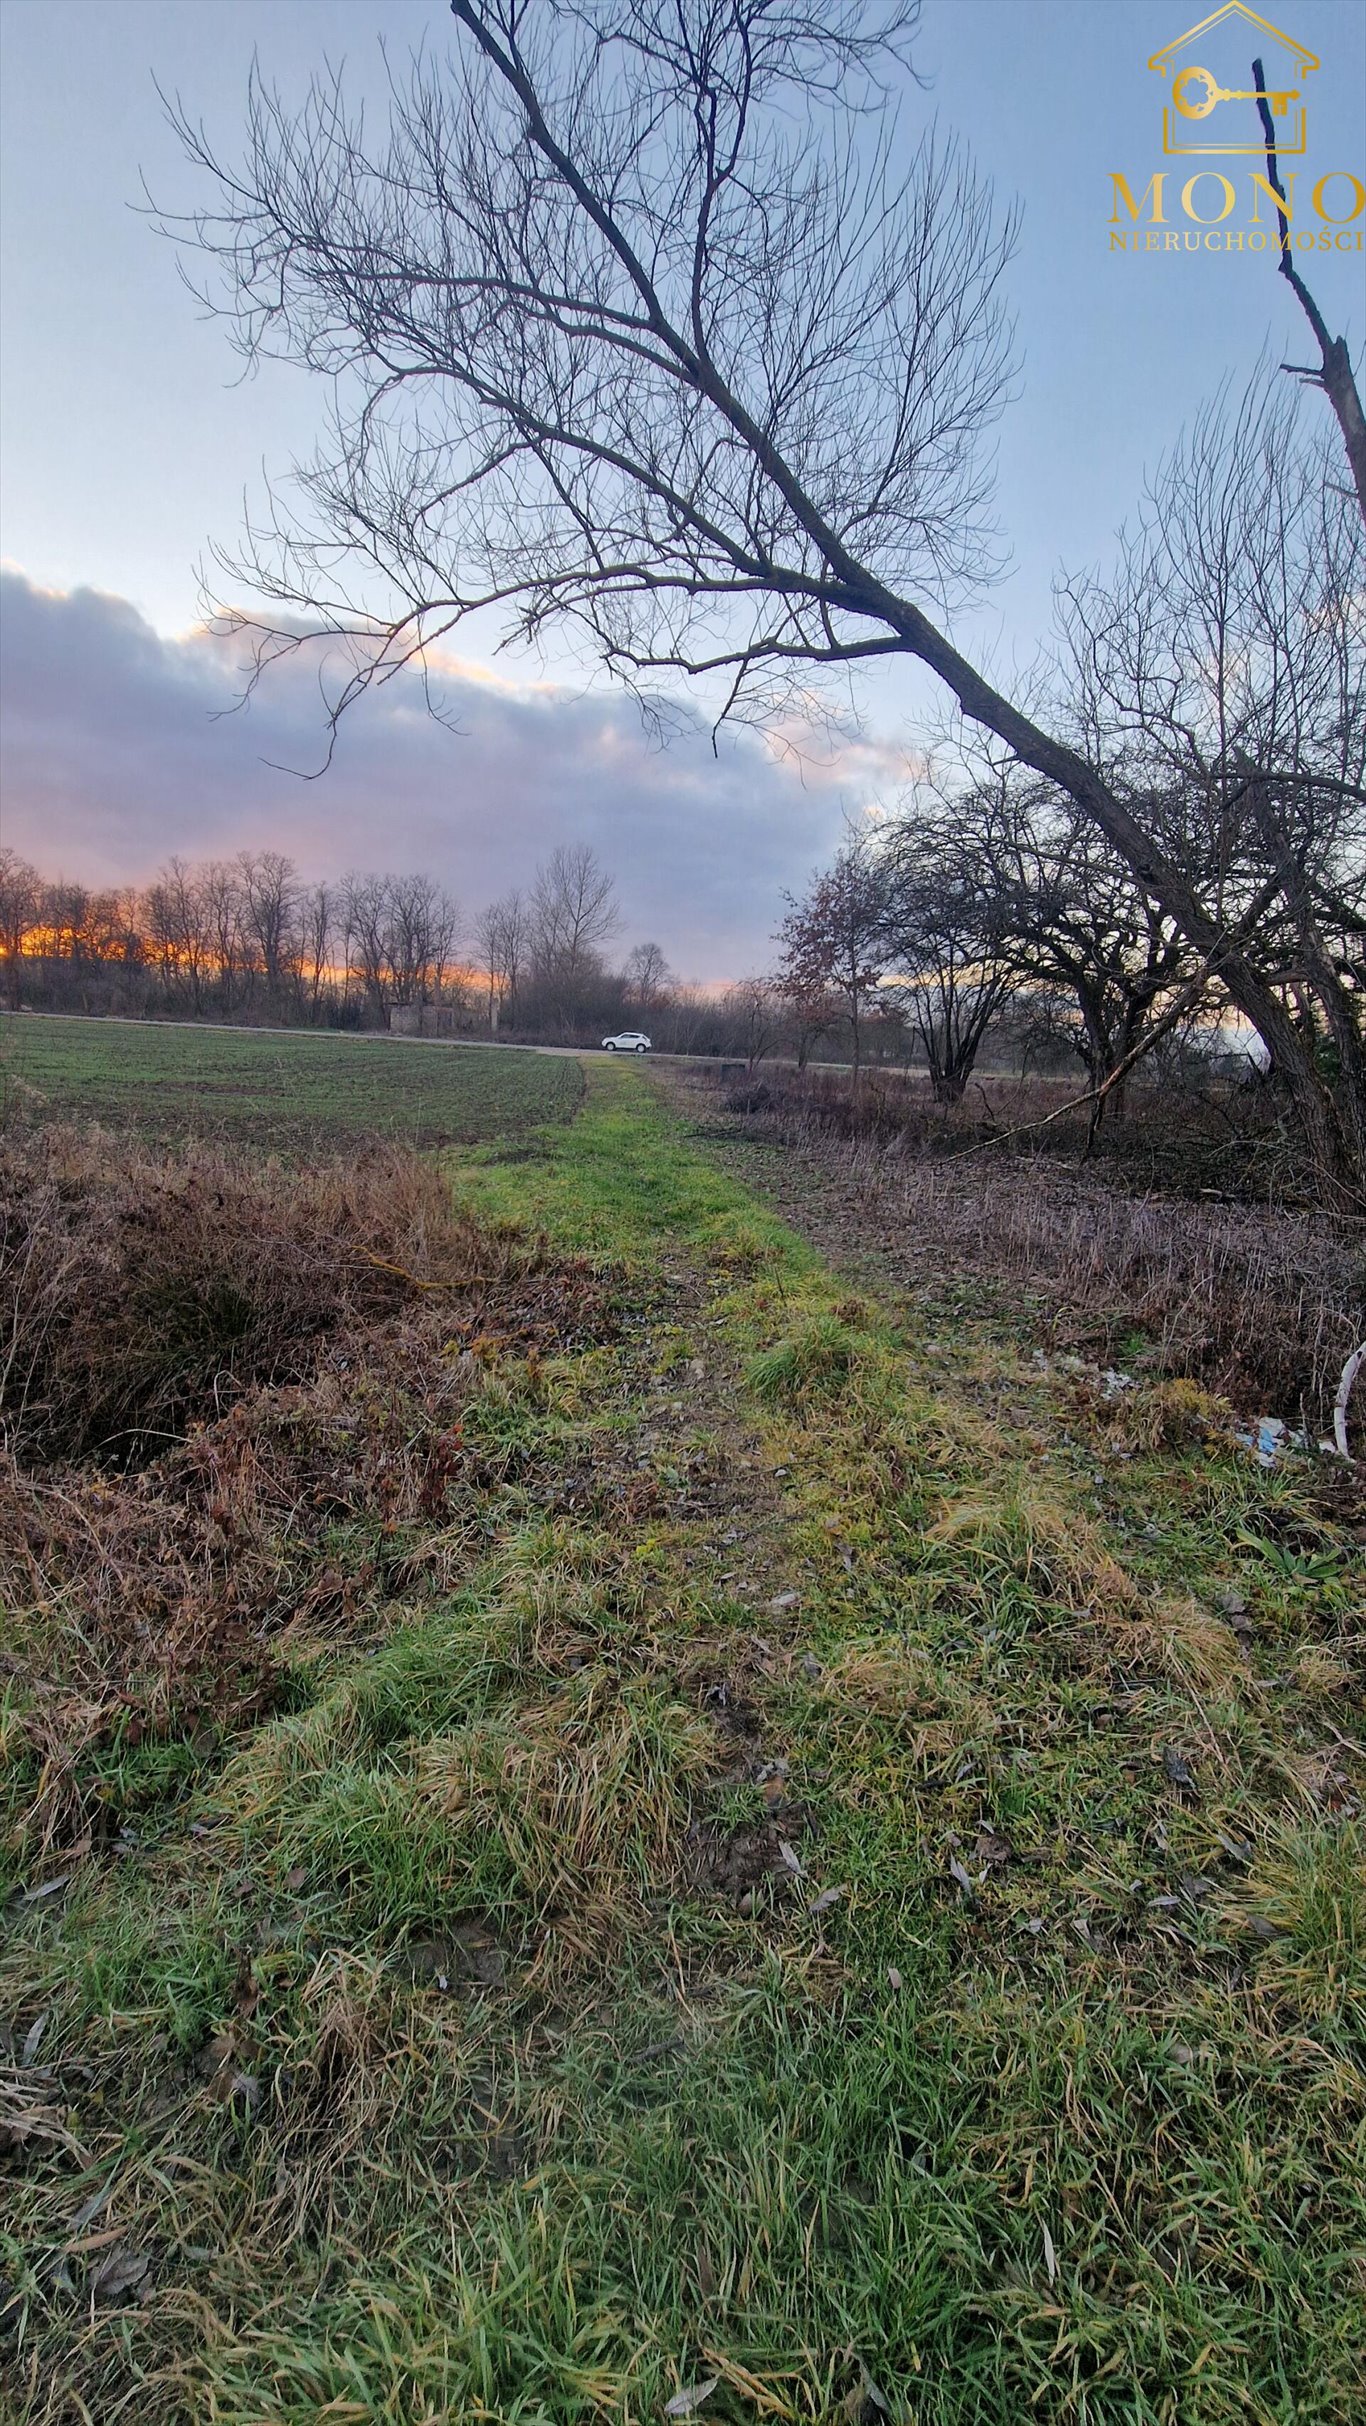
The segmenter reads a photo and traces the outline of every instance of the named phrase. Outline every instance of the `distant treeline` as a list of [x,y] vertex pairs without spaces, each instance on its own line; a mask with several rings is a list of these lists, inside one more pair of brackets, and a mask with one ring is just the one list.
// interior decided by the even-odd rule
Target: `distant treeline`
[[512,890],[471,917],[427,874],[352,873],[333,883],[306,880],[287,856],[266,851],[192,864],[172,857],[149,886],[99,889],[42,874],[12,851],[0,849],[0,1001],[11,1009],[245,1024],[461,1035],[592,1046],[617,1029],[645,1028],[657,1050],[759,1063],[772,1057],[869,1066],[925,1067],[941,1099],[956,1100],[975,1066],[1044,1073],[1083,1064],[1099,1076],[1096,1028],[1102,1010],[1116,1023],[1105,1044],[1128,1050],[1136,1027],[1173,989],[1166,936],[1146,931],[1140,953],[1129,921],[1095,921],[1098,947],[1069,987],[1060,970],[1007,953],[981,918],[981,886],[964,884],[943,831],[934,836],[935,882],[895,882],[905,825],[888,828],[879,847],[849,844],[800,901],[789,898],[775,970],[711,990],[677,978],[658,943],[639,943],[615,966],[608,950],[621,922],[613,879],[586,847],[556,849],[526,888]]
[[[268,851],[194,863],[171,857],[148,887],[98,889],[42,874],[12,851],[0,851],[0,997],[11,1009],[444,1034],[486,1034],[588,1045],[623,1027],[644,1027],[660,1050],[756,1060],[771,1052],[809,1048],[809,1017],[792,1011],[771,982],[755,977],[719,992],[679,980],[656,942],[638,944],[615,966],[609,948],[621,924],[615,884],[588,848],[561,848],[540,865],[532,881],[470,916],[430,875],[355,872],[334,883],[309,881],[284,854]],[[905,1059],[905,1030],[891,1011],[866,1041],[868,1058]]]

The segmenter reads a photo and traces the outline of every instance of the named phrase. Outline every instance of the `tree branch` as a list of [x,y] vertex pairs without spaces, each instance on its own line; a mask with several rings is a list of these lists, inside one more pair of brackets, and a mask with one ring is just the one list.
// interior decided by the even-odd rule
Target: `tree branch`
[[1322,365],[1317,373],[1309,373],[1326,392],[1339,424],[1364,523],[1366,519],[1366,420],[1344,337],[1333,339],[1308,287],[1295,268],[1292,253],[1289,210],[1278,167],[1276,139],[1262,60],[1253,60],[1254,85],[1265,144],[1268,180],[1277,198],[1280,239],[1279,268],[1299,302],[1319,345]]

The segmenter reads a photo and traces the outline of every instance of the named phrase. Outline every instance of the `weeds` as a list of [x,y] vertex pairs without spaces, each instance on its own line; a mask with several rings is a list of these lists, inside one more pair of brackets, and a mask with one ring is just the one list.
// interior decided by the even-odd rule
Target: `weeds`
[[[11,1452],[0,1451],[0,1578],[10,1614],[9,1688],[4,1715],[13,1860],[99,1839],[195,1782],[214,1749],[290,1698],[309,1650],[371,1629],[402,1595],[452,1585],[478,1556],[486,1492],[519,1461],[509,1428],[515,1406],[534,1417],[540,1352],[611,1332],[610,1296],[587,1267],[456,1212],[434,1170],[393,1148],[313,1173],[231,1162],[217,1150],[117,1159],[102,1133],[81,1140],[61,1131],[5,1151],[9,1370],[3,1404]],[[168,1303],[198,1306],[205,1320],[177,1328],[165,1319]],[[225,1333],[204,1310],[234,1307]]]
[[1366,1328],[1366,1248],[1359,1225],[1300,1209],[1183,1200],[1181,1191],[1133,1193],[1123,1176],[1062,1167],[1055,1157],[979,1152],[991,1133],[921,1109],[884,1134],[836,1136],[822,1104],[775,1095],[748,1126],[816,1170],[846,1198],[852,1219],[921,1281],[970,1276],[998,1307],[1023,1302],[1054,1347],[1155,1376],[1196,1383],[1249,1413],[1272,1411],[1325,1428],[1343,1361]]
[[143,1464],[190,1428],[222,1416],[248,1388],[279,1388],[312,1375],[320,1338],[371,1324],[431,1294],[466,1311],[528,1264],[524,1247],[459,1219],[433,1167],[401,1149],[378,1146],[348,1160],[299,1170],[200,1146],[177,1155],[122,1149],[107,1134],[56,1130],[0,1141],[0,1316],[7,1347],[0,1402],[8,1447],[32,1462],[88,1457],[125,1469]]

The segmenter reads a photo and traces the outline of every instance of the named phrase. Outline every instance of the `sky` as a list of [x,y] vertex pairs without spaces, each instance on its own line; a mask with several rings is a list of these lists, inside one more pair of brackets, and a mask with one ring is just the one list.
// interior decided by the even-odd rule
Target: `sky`
[[[146,186],[168,210],[195,198],[155,86],[175,92],[231,150],[252,53],[288,96],[327,58],[375,91],[381,35],[393,53],[455,40],[442,0],[0,0],[0,536],[4,719],[0,734],[0,830],[44,868],[103,882],[144,880],[171,850],[192,857],[267,844],[288,850],[310,876],[358,865],[423,866],[474,910],[561,841],[589,841],[619,879],[626,944],[653,935],[681,973],[710,982],[763,965],[783,900],[837,844],[845,817],[890,800],[944,707],[917,669],[884,670],[860,684],[858,737],[783,755],[741,733],[712,753],[704,718],[685,713],[673,744],[660,750],[630,703],[560,657],[494,656],[482,640],[442,670],[447,724],[432,724],[415,689],[394,686],[347,718],[330,771],[313,783],[279,768],[317,766],[325,743],[320,702],[304,667],[286,666],[236,715],[234,662],[201,631],[197,570],[211,541],[231,543],[264,477],[310,449],[322,400],[305,373],[274,364],[249,381],[181,281],[176,255],[139,208]],[[926,0],[904,117],[908,141],[932,114],[961,134],[1024,219],[1009,282],[1021,357],[1020,389],[999,430],[999,500],[1012,570],[953,633],[1007,680],[1029,666],[1049,630],[1057,571],[1103,562],[1146,474],[1219,381],[1283,359],[1304,360],[1308,334],[1266,255],[1115,256],[1109,245],[1113,171],[1139,196],[1162,159],[1163,80],[1146,62],[1206,12],[1161,0]],[[1275,25],[1323,61],[1303,82],[1309,132],[1300,190],[1329,170],[1366,175],[1366,9],[1354,0],[1274,1]],[[1359,356],[1366,310],[1366,255],[1315,252],[1310,279],[1326,319]],[[1185,53],[1221,76],[1241,75],[1270,36],[1227,23]]]

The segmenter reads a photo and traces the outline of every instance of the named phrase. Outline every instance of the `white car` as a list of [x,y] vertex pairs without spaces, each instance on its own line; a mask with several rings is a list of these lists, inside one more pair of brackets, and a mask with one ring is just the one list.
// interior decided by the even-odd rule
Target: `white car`
[[652,1049],[650,1036],[640,1031],[627,1031],[602,1039],[602,1049],[609,1052],[628,1051],[643,1053]]

